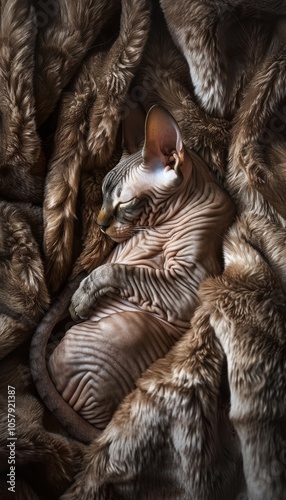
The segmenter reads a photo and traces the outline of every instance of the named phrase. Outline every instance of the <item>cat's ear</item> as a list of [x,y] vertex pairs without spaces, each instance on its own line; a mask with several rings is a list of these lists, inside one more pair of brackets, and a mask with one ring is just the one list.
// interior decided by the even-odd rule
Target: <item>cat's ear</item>
[[126,115],[122,123],[122,128],[123,132],[122,137],[122,142],[123,150],[124,154],[132,154],[137,152],[143,147],[145,134],[145,122],[146,116],[145,112],[140,104],[129,99],[128,103],[126,103],[125,113]]
[[145,141],[143,151],[143,164],[149,167],[158,166],[159,162],[163,167],[167,167],[174,170],[180,176],[180,169],[184,161],[184,148],[181,133],[176,122],[169,112],[162,107],[155,104],[149,111],[146,118],[145,137]]

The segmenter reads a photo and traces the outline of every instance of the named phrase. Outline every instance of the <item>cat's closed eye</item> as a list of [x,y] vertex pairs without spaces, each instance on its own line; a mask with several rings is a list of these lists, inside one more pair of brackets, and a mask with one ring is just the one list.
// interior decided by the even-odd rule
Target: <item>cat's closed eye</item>
[[124,214],[129,215],[129,214],[133,216],[138,214],[138,212],[142,211],[142,210],[146,204],[146,198],[140,198],[134,197],[133,199],[127,202],[121,203],[120,203],[119,207],[118,207],[120,211],[124,212]]
[[135,207],[138,200],[136,197],[135,197],[130,200],[126,202],[122,202],[119,204],[119,208],[122,209],[124,209],[124,211],[128,211],[126,212],[133,210],[134,206]]

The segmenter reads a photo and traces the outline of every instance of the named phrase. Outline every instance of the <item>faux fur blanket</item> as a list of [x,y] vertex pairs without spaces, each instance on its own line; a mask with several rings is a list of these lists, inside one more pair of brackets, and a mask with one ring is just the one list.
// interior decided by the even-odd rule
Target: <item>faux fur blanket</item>
[[[1,411],[0,422],[1,461],[0,498],[39,499],[109,499],[286,500],[286,313],[285,184],[286,180],[285,115],[286,98],[285,1],[263,2],[259,6],[253,1],[218,1],[215,7],[205,0],[187,0],[183,13],[180,3],[154,0],[5,0],[1,2],[0,85],[0,362]],[[147,111],[155,102],[171,112],[180,126],[185,144],[204,159],[235,202],[238,216],[224,243],[224,270],[221,276],[206,279],[200,290],[201,302],[189,330],[164,358],[157,361],[138,381],[136,390],[126,397],[103,434],[88,447],[71,438],[41,401],[33,385],[29,365],[29,347],[35,328],[67,281],[82,271],[92,271],[108,254],[112,245],[95,223],[101,203],[101,186],[104,175],[118,162],[122,152],[120,123],[134,102]],[[50,350],[69,325],[63,320],[51,338]],[[201,90],[199,80],[208,81],[209,88]],[[212,98],[212,85],[222,102]]]

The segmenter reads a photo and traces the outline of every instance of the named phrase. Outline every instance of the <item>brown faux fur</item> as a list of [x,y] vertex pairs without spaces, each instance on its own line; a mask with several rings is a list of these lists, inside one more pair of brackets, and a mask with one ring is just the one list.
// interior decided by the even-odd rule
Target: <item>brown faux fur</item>
[[35,87],[37,111],[37,123],[42,125],[54,109],[64,88],[68,85],[88,51],[94,45],[98,43],[97,39],[100,32],[108,21],[115,13],[119,14],[120,0],[102,0],[95,2],[91,0],[52,0],[48,1],[34,0],[35,6],[35,27],[38,32],[36,59]]
[[223,375],[224,355],[210,325],[207,308],[202,307],[197,312],[193,320],[193,326],[167,355],[152,366],[137,383],[138,388],[126,398],[101,436],[89,449],[84,466],[75,483],[62,498],[63,500],[117,498],[162,499],[232,499],[240,492],[243,485],[240,456],[238,443],[228,418],[228,392]]
[[[87,207],[90,188],[97,201],[103,176],[114,162],[109,163],[112,157],[121,116],[120,112],[134,72],[139,63],[147,37],[150,20],[149,4],[146,0],[130,2],[123,0],[119,35],[110,48],[91,56],[83,66],[70,92],[65,97],[56,136],[57,145],[50,163],[46,186],[46,193],[44,209],[45,217],[45,250],[49,283],[53,291],[57,290],[67,277],[71,268],[74,221],[81,171],[85,170],[92,179],[83,181],[83,201],[85,236],[91,230],[91,237],[85,239],[84,253],[77,263],[75,274],[88,266],[87,270],[100,263],[110,248],[102,234],[96,227],[96,219],[101,202],[91,211]],[[94,173],[101,167],[97,175]]]
[[[7,383],[17,387],[19,461],[17,465],[17,499],[59,498],[79,470],[85,468],[64,498],[164,498],[204,500],[208,498],[285,499],[285,258],[285,1],[232,0],[179,2],[161,0],[160,5],[168,24],[168,33],[153,8],[151,34],[143,55],[150,18],[148,1],[131,2],[132,18],[121,13],[122,25],[118,36],[121,1],[1,1],[0,94],[1,125],[0,168],[0,248],[1,267],[0,313],[1,393],[6,410]],[[158,361],[138,383],[138,389],[127,397],[102,437],[88,450],[71,440],[43,407],[31,386],[26,343],[50,301],[44,276],[48,273],[50,290],[56,291],[72,272],[91,270],[111,248],[94,224],[101,201],[100,187],[103,174],[116,163],[121,152],[119,123],[130,103],[121,106],[129,88],[132,102],[137,101],[147,109],[157,102],[173,113],[181,128],[185,143],[204,158],[226,185],[237,204],[240,216],[225,245],[226,267],[223,276],[206,282],[201,291],[203,303],[189,332],[165,358]],[[46,267],[41,255],[43,186],[46,162],[50,160],[45,195]],[[2,454],[1,498],[7,494],[7,456]],[[6,447],[6,411],[0,418],[1,442]],[[183,21],[188,36],[184,43],[176,37]],[[112,71],[116,71],[111,90],[107,85]],[[198,58],[199,64],[190,64],[190,53]],[[132,52],[124,59],[124,51],[128,43]],[[206,86],[200,91],[197,80],[199,76]],[[228,406],[228,385],[230,390],[231,412]],[[66,174],[66,185],[62,184],[63,170]],[[225,358],[229,376],[224,373]],[[123,55],[118,66],[118,51]],[[80,222],[74,226],[76,215]]]
[[[286,436],[286,402],[285,397],[286,339],[285,335],[286,319],[285,277],[283,281],[273,271],[267,258],[268,235],[265,231],[265,220],[248,215],[243,217],[231,230],[225,248],[226,269],[221,277],[205,281],[201,288],[201,297],[210,313],[210,322],[227,356],[231,401],[230,417],[240,438],[248,494],[250,499],[284,499],[286,490],[285,440]],[[271,254],[271,260],[278,271],[280,263],[277,259],[277,254]],[[272,237],[279,244],[279,231],[277,238],[275,228]]]
[[28,0],[13,0],[8,2],[1,2],[1,29],[0,66],[0,102],[1,118],[0,141],[0,196],[9,201],[23,201],[38,204],[42,203],[45,164],[36,127],[35,115],[36,111],[33,87],[34,69],[34,54],[36,38],[34,29],[35,13]]
[[1,201],[0,206],[0,233],[1,237],[0,244],[0,277],[1,281],[0,298],[0,357],[2,358],[12,350],[30,337],[36,325],[49,305],[49,296],[44,280],[44,270],[38,243],[42,235],[42,215],[40,210],[28,204],[14,204]]
[[[81,463],[84,451],[84,446],[72,441],[67,437],[59,435],[60,427],[55,419],[44,409],[42,404],[33,393],[29,371],[27,357],[23,358],[23,354],[27,351],[27,343],[23,348],[18,350],[3,361],[1,367],[1,408],[7,408],[7,385],[15,387],[16,395],[16,411],[15,415],[17,432],[16,451],[16,498],[32,498],[25,491],[30,489],[34,492],[35,498],[57,498],[65,489],[70,482]],[[7,446],[7,410],[0,417],[0,445],[1,451],[0,455],[1,471],[5,470],[9,453]],[[4,479],[7,492],[6,474],[2,474],[0,478]],[[21,479],[25,479],[29,484],[22,483]]]

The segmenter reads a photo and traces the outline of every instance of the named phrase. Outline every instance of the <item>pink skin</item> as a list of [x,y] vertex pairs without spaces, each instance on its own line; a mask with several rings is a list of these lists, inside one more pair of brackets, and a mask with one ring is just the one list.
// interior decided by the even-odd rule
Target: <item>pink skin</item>
[[[96,269],[84,280],[73,296],[70,311],[72,318],[87,320],[70,329],[51,357],[49,367],[52,378],[59,392],[68,403],[91,423],[99,428],[104,428],[109,421],[120,400],[135,387],[135,381],[153,361],[163,356],[189,327],[191,317],[199,302],[197,294],[198,286],[206,276],[217,274],[220,270],[222,236],[231,222],[234,212],[230,199],[217,185],[205,164],[195,155],[185,150],[178,127],[171,116],[162,108],[153,107],[147,117],[145,143],[141,154],[136,153],[124,158],[110,174],[115,182],[107,182],[102,208],[97,221],[109,236],[119,243],[104,264]],[[135,205],[128,212],[128,206],[135,198]]]

